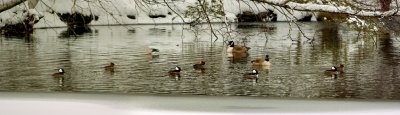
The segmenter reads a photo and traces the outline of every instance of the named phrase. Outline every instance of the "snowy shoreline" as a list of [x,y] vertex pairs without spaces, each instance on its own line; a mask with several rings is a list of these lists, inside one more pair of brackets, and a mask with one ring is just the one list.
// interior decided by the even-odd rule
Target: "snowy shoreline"
[[138,114],[211,114],[215,115],[226,114],[284,114],[292,115],[313,114],[341,114],[366,115],[373,114],[394,115],[400,113],[400,104],[398,100],[366,101],[344,100],[311,100],[289,99],[276,99],[249,97],[232,97],[226,96],[222,97],[216,96],[171,96],[137,95],[115,94],[93,94],[71,93],[36,93],[14,92],[0,92],[0,110],[4,114],[22,115],[27,114],[39,114],[43,115],[58,114],[64,115],[71,114],[98,114],[102,115],[111,114],[123,115]]
[[[86,16],[96,16],[96,18],[91,21],[89,25],[114,25],[137,24],[161,24],[165,23],[170,24],[183,24],[195,21],[198,21],[193,17],[185,17],[186,11],[190,10],[189,7],[195,4],[195,0],[178,1],[165,3],[151,4],[145,5],[129,0],[124,0],[105,2],[98,1],[89,3],[83,0],[77,0],[76,3],[69,1],[43,0],[37,4],[34,9],[36,15],[43,18],[39,20],[39,22],[34,25],[34,28],[59,27],[66,27],[65,22],[61,21],[60,16],[64,14],[79,13]],[[312,21],[316,21],[315,15],[310,12],[295,11],[291,12],[293,15],[289,17],[286,16],[269,5],[258,3],[247,4],[242,1],[240,2],[228,0],[224,0],[224,9],[222,9],[225,15],[221,16],[210,16],[210,21],[219,23],[224,22],[238,22],[238,15],[247,12],[261,15],[263,13],[263,17],[268,19],[269,14],[264,13],[272,13],[276,14],[277,21],[290,21],[303,18],[306,16],[312,16]],[[27,8],[28,3],[27,2],[16,6],[6,11],[0,13],[0,26],[6,24],[13,24],[21,22],[25,19],[22,12]],[[203,19],[199,22],[205,22]],[[195,16],[199,14],[191,14]],[[171,6],[171,9],[168,7]]]

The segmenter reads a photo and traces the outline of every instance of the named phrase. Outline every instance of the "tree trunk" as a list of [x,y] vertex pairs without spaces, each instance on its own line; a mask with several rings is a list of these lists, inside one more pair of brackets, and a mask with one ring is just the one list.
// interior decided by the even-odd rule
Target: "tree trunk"
[[392,1],[393,0],[379,0],[379,1],[381,5],[381,10],[384,11],[389,11],[390,9],[390,5]]
[[25,0],[2,0],[0,3],[0,13],[13,7],[21,3],[27,1]]
[[36,6],[39,0],[29,0],[28,4],[29,8],[30,9],[34,9]]

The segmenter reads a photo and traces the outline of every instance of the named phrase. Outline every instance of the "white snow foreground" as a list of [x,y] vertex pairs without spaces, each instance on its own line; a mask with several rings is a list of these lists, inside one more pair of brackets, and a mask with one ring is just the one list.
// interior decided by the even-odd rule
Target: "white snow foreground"
[[400,112],[400,103],[397,101],[383,101],[339,100],[320,100],[272,99],[248,97],[230,97],[208,96],[151,96],[104,94],[88,94],[66,93],[32,93],[10,92],[0,92],[0,110],[2,114],[7,115],[76,115],[85,114],[108,115],[146,115],[150,114],[177,115],[198,115],[202,114],[213,115],[230,115],[234,114],[241,115],[290,115],[321,115],[340,114],[363,115],[398,115]]

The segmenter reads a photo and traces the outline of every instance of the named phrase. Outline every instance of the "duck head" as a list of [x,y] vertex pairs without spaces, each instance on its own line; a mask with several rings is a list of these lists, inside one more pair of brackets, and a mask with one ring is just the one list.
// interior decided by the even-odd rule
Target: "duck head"
[[269,55],[266,55],[265,57],[265,61],[269,61]]
[[253,74],[258,74],[258,71],[254,69],[252,71]]
[[205,65],[205,62],[203,61],[202,60],[200,64],[202,65]]
[[176,71],[181,71],[181,68],[177,66],[175,68]]
[[159,52],[159,50],[154,48],[152,48],[152,52]]
[[59,71],[57,72],[61,73],[65,73],[64,69],[61,68],[57,70]]
[[334,65],[333,67],[332,65],[331,70],[336,71],[337,71],[337,69]]

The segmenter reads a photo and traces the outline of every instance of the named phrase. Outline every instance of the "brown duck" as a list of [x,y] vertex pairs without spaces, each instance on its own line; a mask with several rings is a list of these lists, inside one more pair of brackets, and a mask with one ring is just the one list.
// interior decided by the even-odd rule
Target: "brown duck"
[[204,61],[200,61],[200,62],[193,65],[193,68],[198,71],[204,72],[205,68],[204,69],[205,62]]
[[263,58],[259,58],[251,61],[252,65],[255,66],[270,66],[271,64],[269,61],[269,55],[266,55],[264,59]]
[[106,71],[114,72],[115,66],[116,65],[112,62],[110,62],[110,64],[104,67]]

